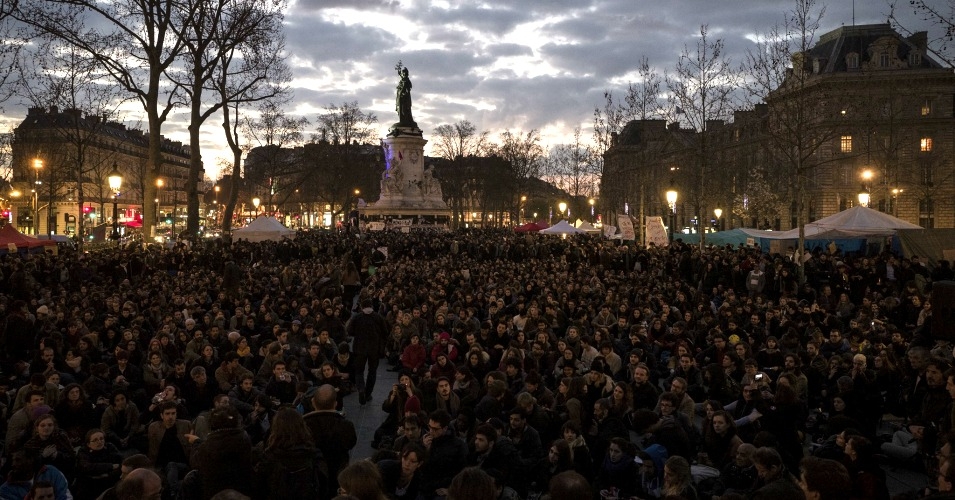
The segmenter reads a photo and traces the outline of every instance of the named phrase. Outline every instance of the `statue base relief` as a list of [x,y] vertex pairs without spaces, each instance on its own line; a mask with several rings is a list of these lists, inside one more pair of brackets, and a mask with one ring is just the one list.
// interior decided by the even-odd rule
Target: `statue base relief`
[[422,136],[422,130],[416,127],[400,126],[396,124],[381,142],[384,154],[386,166],[380,180],[381,194],[380,199],[359,211],[369,219],[398,218],[421,218],[445,222],[450,219],[451,212],[444,200],[440,184],[433,174],[432,168],[425,166],[424,146],[427,142]]

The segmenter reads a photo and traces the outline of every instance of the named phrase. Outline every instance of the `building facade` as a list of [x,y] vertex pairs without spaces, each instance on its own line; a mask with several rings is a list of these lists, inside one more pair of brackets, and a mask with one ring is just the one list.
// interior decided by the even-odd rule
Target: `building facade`
[[[80,110],[51,108],[30,108],[26,117],[15,129],[12,150],[12,180],[13,192],[10,222],[25,234],[61,234],[76,236],[80,229],[79,218],[85,217],[83,224],[85,234],[95,226],[113,223],[112,205],[115,197],[118,223],[125,228],[142,226],[143,195],[148,153],[148,137],[143,131],[127,128],[123,125],[94,115],[84,115]],[[164,161],[158,198],[144,202],[154,203],[172,220],[185,217],[186,189],[190,158],[189,147],[179,142],[164,140],[162,147]],[[110,189],[108,178],[114,170],[122,176],[122,185],[118,195]]]
[[[926,228],[955,226],[955,72],[932,59],[923,32],[905,38],[886,24],[841,27],[822,36],[810,52],[797,54],[784,82],[761,104],[735,114],[732,122],[707,127],[710,156],[707,160],[715,174],[705,182],[709,208],[720,207],[725,220],[717,222],[723,227],[754,227],[784,230],[818,219],[861,203]],[[628,123],[604,156],[605,167],[600,196],[607,210],[622,213],[640,199],[643,215],[662,215],[669,209],[662,197],[671,185],[679,192],[695,163],[691,158],[699,134],[653,120]],[[678,202],[678,230],[717,225],[711,216]]]

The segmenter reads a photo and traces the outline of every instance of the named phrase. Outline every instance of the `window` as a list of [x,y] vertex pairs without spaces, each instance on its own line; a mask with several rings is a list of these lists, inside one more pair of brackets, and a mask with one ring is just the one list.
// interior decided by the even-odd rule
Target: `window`
[[934,183],[934,170],[931,163],[925,162],[920,167],[920,181],[921,185],[932,187]]
[[856,53],[849,53],[846,57],[846,61],[848,69],[858,69],[859,65],[859,55]]
[[819,59],[814,59],[813,64],[813,72],[814,74],[818,74],[820,72],[821,66]]
[[931,137],[922,137],[920,140],[920,152],[931,152],[933,144]]
[[919,201],[919,225],[925,228],[934,228],[934,201],[930,198],[925,198],[920,200]]
[[852,153],[852,135],[843,135],[840,139],[840,151],[843,153]]
[[916,52],[912,52],[909,56],[909,62],[911,67],[916,67],[921,66],[921,54]]
[[880,67],[885,68],[889,67],[889,56],[888,52],[881,52],[879,55],[879,63]]
[[927,98],[922,105],[921,108],[921,115],[923,116],[927,116],[931,114],[931,104],[930,102]]

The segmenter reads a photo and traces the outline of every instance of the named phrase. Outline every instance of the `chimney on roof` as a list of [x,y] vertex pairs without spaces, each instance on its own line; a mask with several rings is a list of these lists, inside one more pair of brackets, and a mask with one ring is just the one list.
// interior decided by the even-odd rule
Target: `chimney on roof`
[[50,113],[51,115],[55,115],[58,114],[59,111],[57,106],[55,105],[51,106],[50,107]]
[[927,31],[919,31],[908,37],[908,41],[914,45],[920,52],[925,53],[927,50]]

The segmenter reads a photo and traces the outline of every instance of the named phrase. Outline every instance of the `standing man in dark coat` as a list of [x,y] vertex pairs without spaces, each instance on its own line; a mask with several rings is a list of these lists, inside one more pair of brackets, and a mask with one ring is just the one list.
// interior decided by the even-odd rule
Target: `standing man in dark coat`
[[[366,299],[361,302],[361,312],[351,318],[347,326],[347,334],[354,339],[353,348],[356,376],[356,388],[358,392],[360,405],[364,405],[371,397],[376,380],[379,361],[384,354],[388,333],[387,323],[383,317],[374,311],[371,300]],[[367,379],[365,373],[366,363],[368,368]]]
[[305,415],[304,420],[311,434],[315,447],[320,450],[327,464],[330,484],[328,491],[334,492],[338,490],[337,475],[348,464],[350,451],[357,443],[357,436],[354,424],[336,411],[337,400],[336,389],[331,385],[325,384],[318,387],[312,399],[312,403],[315,410]]
[[206,440],[194,439],[191,460],[191,465],[198,473],[199,484],[201,485],[201,499],[208,500],[220,491],[226,489],[233,489],[245,494],[251,494],[251,479],[253,475],[252,456],[252,446],[249,436],[240,426],[241,418],[237,410],[229,406],[212,410],[209,419],[211,430]]

